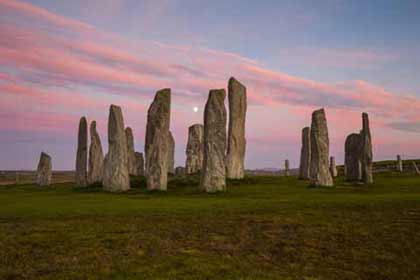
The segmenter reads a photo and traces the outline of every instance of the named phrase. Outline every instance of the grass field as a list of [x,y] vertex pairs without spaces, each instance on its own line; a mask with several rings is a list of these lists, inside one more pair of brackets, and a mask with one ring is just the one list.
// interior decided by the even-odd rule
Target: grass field
[[391,173],[375,175],[376,183],[370,186],[354,185],[338,180],[336,189],[308,188],[306,182],[284,177],[249,177],[242,181],[230,181],[228,193],[208,195],[197,191],[198,178],[172,178],[167,193],[146,192],[143,180],[134,180],[134,188],[127,194],[104,194],[98,186],[85,189],[73,188],[72,183],[63,183],[44,189],[29,185],[0,187],[0,279],[313,279],[420,279],[420,177]]

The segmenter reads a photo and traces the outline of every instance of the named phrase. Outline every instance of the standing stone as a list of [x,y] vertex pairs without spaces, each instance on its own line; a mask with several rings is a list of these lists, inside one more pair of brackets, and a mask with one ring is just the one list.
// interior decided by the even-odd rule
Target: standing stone
[[329,142],[327,122],[324,109],[320,109],[313,112],[312,116],[311,133],[311,153],[310,176],[310,181],[312,185],[317,186],[333,186],[333,180],[330,173],[329,168]]
[[120,107],[115,105],[111,105],[110,108],[108,123],[108,135],[109,149],[104,161],[103,187],[105,191],[118,192],[126,191],[130,189],[130,183],[128,169],[128,162],[126,136],[124,129],[124,123],[122,111]]
[[147,122],[145,146],[146,168],[146,172],[147,188],[150,190],[160,190],[165,191],[167,188],[168,164],[168,137],[170,121],[171,93],[171,89],[162,89],[156,93],[154,100],[150,106],[148,111]]
[[306,127],[302,129],[302,139],[301,154],[300,158],[299,177],[301,179],[308,180],[310,177],[310,170],[311,154],[310,131],[310,127]]
[[403,163],[400,155],[397,155],[397,163],[396,168],[398,172],[402,173],[403,171]]
[[79,122],[78,137],[78,141],[76,161],[76,167],[75,180],[76,186],[83,187],[87,186],[87,170],[88,148],[88,131],[86,118],[82,117]]
[[362,170],[361,157],[363,140],[361,134],[354,133],[349,135],[346,139],[345,144],[345,173],[347,181],[360,181],[362,178]]
[[127,145],[127,150],[128,166],[128,170],[130,175],[137,175],[136,165],[135,158],[134,139],[132,130],[130,127],[126,127],[125,132],[126,139]]
[[100,138],[97,132],[96,127],[96,121],[92,121],[90,125],[90,139],[91,139],[89,151],[89,158],[88,179],[88,183],[91,184],[98,182],[102,182],[103,174],[103,165],[104,157]]
[[234,179],[240,179],[244,178],[244,163],[246,147],[245,130],[245,125],[247,105],[247,101],[246,88],[238,81],[234,77],[230,77],[228,85],[229,115],[228,142],[226,160],[226,171],[227,178]]
[[285,161],[285,168],[284,175],[287,176],[285,177],[290,176],[289,161],[287,158]]
[[420,172],[417,166],[415,161],[412,162],[414,173],[418,175],[420,174]]
[[204,140],[204,129],[203,125],[199,124],[195,124],[190,126],[188,130],[188,139],[186,151],[186,174],[192,174],[200,172],[202,169],[203,160]]
[[168,157],[167,161],[168,165],[168,173],[170,174],[174,174],[175,172],[175,141],[171,131],[169,131],[168,136]]
[[177,166],[175,169],[175,175],[178,176],[184,176],[185,174],[185,168],[181,166]]
[[43,152],[42,152],[40,156],[39,165],[38,163],[37,171],[36,184],[39,186],[48,186],[51,184],[52,174],[52,167],[51,158],[50,156]]
[[144,160],[143,153],[137,152],[135,152],[135,163],[136,175],[139,176],[144,176]]
[[330,172],[332,177],[335,178],[338,176],[338,173],[335,160],[335,157],[331,156],[333,157],[330,157]]
[[226,191],[226,167],[225,163],[226,141],[226,125],[227,119],[225,106],[224,104],[226,93],[224,89],[220,89],[218,90],[210,90],[204,113],[204,150],[203,167],[201,175],[200,188],[208,192]]
[[363,112],[362,117],[363,123],[363,127],[361,132],[363,144],[362,149],[362,181],[365,183],[373,183],[373,176],[372,172],[373,168],[373,158],[372,143],[372,139],[370,130],[368,114]]

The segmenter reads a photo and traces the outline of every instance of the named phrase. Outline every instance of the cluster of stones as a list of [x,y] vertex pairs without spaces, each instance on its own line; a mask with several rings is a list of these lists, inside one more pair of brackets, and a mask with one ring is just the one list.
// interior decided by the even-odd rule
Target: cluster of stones
[[349,135],[346,139],[345,144],[345,176],[348,181],[360,181],[366,183],[366,184],[373,183],[373,173],[372,175],[373,163],[372,140],[369,124],[369,119],[367,113],[362,113],[362,130],[358,133],[353,133]]

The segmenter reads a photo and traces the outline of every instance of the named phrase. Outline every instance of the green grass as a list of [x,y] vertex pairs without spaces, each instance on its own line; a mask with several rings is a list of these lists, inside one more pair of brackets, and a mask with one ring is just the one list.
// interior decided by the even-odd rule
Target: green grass
[[103,193],[98,185],[85,189],[75,188],[70,184],[57,184],[44,190],[31,185],[0,187],[0,279],[420,279],[420,177],[393,173],[376,174],[375,184],[368,186],[351,184],[339,179],[336,188],[308,188],[306,182],[284,177],[249,177],[241,181],[229,181],[228,193],[207,194],[197,191],[198,178],[171,178],[168,193],[150,192],[144,189],[144,178],[133,178],[133,190],[124,194]]

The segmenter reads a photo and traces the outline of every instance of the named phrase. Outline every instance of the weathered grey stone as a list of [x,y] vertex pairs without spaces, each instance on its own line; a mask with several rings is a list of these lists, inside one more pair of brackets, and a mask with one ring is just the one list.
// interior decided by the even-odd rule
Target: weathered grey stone
[[168,173],[170,174],[174,174],[175,172],[175,140],[170,130],[168,133],[168,157],[167,161],[168,167]]
[[76,186],[83,187],[87,186],[87,170],[88,148],[88,131],[86,118],[82,117],[79,122],[78,135],[78,140],[76,160],[75,182]]
[[124,122],[121,108],[111,104],[110,109],[108,123],[108,135],[109,149],[104,161],[103,186],[104,190],[112,192],[120,192],[130,190],[130,183],[128,169],[128,164],[127,147]]
[[136,175],[139,176],[144,176],[144,160],[143,153],[137,152],[135,152],[135,163]]
[[181,166],[177,166],[175,169],[175,175],[178,176],[184,176],[185,174],[185,168]]
[[204,138],[204,129],[203,125],[199,124],[195,124],[190,126],[188,130],[188,139],[186,151],[186,174],[192,174],[197,173],[201,171],[203,162]]
[[96,121],[92,121],[90,125],[90,137],[91,141],[90,142],[89,154],[88,183],[91,184],[98,182],[102,182],[103,174],[103,167],[104,157],[100,138],[97,132],[96,127]]
[[311,157],[310,128],[306,127],[302,129],[302,135],[301,139],[302,143],[301,150],[300,162],[299,173],[299,178],[301,179],[308,180],[310,177],[310,167]]
[[362,156],[361,160],[362,164],[362,181],[365,183],[373,183],[373,158],[372,143],[372,139],[370,130],[368,114],[367,113],[363,113],[362,115],[363,127],[361,132],[363,144],[362,152]]
[[290,170],[289,161],[287,158],[285,161],[285,166],[284,175],[287,176],[285,177],[290,176]]
[[52,176],[52,166],[51,157],[45,153],[43,151],[40,156],[40,159],[38,164],[37,171],[36,184],[39,186],[48,186],[51,184]]
[[349,135],[346,139],[345,144],[345,173],[347,181],[360,181],[362,178],[362,169],[361,160],[362,154],[363,140],[361,134],[354,133]]
[[419,169],[418,168],[415,161],[412,162],[413,168],[413,170],[415,174],[419,175],[420,173]]
[[137,175],[136,164],[135,154],[134,143],[134,139],[132,130],[130,127],[126,127],[125,129],[125,133],[127,145],[127,150],[128,166],[128,170],[130,175]]
[[229,115],[228,142],[226,160],[226,177],[232,179],[242,179],[244,176],[244,164],[246,148],[245,127],[247,104],[247,99],[246,88],[238,81],[234,77],[230,77],[228,85]]
[[331,156],[330,159],[330,172],[332,177],[335,178],[338,176],[338,173],[335,160],[335,157]]
[[148,111],[147,122],[145,147],[146,167],[147,188],[150,190],[160,190],[165,191],[167,188],[168,164],[168,137],[170,121],[171,95],[171,89],[162,89],[156,93],[154,100],[150,106]]
[[396,168],[398,172],[402,173],[403,171],[403,163],[400,155],[397,155],[397,163]]
[[311,153],[310,176],[310,181],[312,185],[317,186],[333,186],[333,180],[329,170],[329,140],[327,122],[324,109],[320,109],[313,112],[312,116],[311,133]]
[[203,168],[201,174],[200,188],[208,192],[226,191],[226,167],[225,163],[226,141],[226,121],[227,123],[226,109],[224,104],[226,93],[224,89],[220,89],[218,90],[210,90],[204,113],[204,147]]

